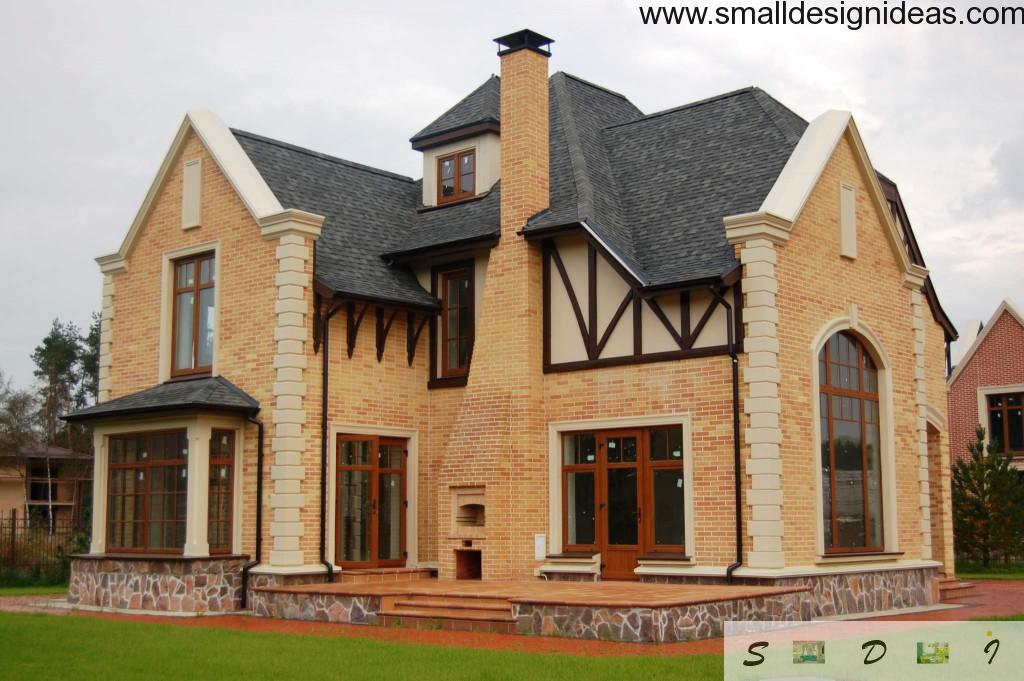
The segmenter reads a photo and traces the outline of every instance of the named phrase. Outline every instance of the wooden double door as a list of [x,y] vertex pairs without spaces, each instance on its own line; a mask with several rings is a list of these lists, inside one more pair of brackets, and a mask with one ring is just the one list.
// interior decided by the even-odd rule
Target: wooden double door
[[641,556],[668,558],[684,556],[684,473],[681,429],[677,427],[573,433],[563,436],[563,535],[566,552],[600,552],[603,579],[637,579],[634,571]]
[[344,567],[369,567],[402,566],[406,560],[406,488],[407,445],[406,440],[362,435],[339,435],[337,443],[336,492],[335,563]]

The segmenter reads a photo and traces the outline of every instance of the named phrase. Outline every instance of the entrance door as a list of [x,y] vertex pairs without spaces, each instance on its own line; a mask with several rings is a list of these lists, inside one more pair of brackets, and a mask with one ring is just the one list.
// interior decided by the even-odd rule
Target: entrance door
[[335,562],[344,567],[402,566],[405,562],[405,509],[407,505],[405,472],[406,444],[404,440],[371,436],[339,435],[337,445]]
[[642,522],[642,508],[640,502],[640,468],[642,439],[640,431],[611,431],[598,433],[597,441],[600,476],[600,484],[598,508],[601,531],[601,556],[604,564],[603,577],[609,579],[636,579],[634,571],[640,551],[640,529]]

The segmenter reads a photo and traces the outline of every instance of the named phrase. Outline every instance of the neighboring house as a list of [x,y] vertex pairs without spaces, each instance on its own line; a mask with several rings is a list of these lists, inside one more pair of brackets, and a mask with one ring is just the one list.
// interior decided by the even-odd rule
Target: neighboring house
[[950,375],[948,393],[950,421],[950,443],[953,460],[970,458],[968,447],[976,441],[976,430],[979,425],[986,429],[985,440],[996,444],[997,449],[1013,454],[1017,468],[1024,470],[1024,316],[1011,300],[1006,298],[964,351],[962,357]]
[[[874,171],[850,113],[829,110],[808,123],[760,89],[749,88],[647,115],[622,95],[563,72],[548,76],[548,39],[526,30],[500,39],[501,70],[410,140],[424,165],[420,181],[231,128],[205,110],[187,114],[119,251],[97,259],[104,274],[99,404],[67,417],[94,424],[96,458],[92,553],[73,562],[71,602],[165,609],[237,608],[246,574],[258,585],[323,581],[340,569],[426,567],[445,578],[526,579],[549,577],[813,585],[815,612],[864,610],[863,583],[887,603],[922,604],[937,573],[952,573],[945,379],[947,344],[957,336],[936,298],[895,184]],[[163,593],[186,584],[187,600]]]
[[0,469],[0,518],[9,519],[13,510],[15,517],[45,526],[49,523],[51,508],[54,521],[61,525],[74,524],[82,519],[83,506],[91,495],[92,469],[93,461],[90,455],[77,453],[65,448],[33,445],[19,453],[18,463],[6,463]]

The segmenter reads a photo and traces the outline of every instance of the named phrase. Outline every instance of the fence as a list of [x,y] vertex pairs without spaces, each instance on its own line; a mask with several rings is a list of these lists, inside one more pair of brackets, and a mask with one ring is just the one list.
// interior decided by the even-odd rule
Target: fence
[[47,518],[42,519],[19,517],[16,511],[12,511],[9,516],[0,517],[0,571],[17,570],[28,572],[52,572],[63,568],[67,555],[81,549],[75,546],[76,540],[81,536],[80,529],[70,519],[56,518],[51,523]]

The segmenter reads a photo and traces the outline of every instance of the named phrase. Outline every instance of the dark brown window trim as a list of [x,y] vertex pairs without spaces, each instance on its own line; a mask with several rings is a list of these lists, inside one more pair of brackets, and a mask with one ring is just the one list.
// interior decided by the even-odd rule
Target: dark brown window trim
[[[475,147],[440,156],[436,160],[436,184],[437,204],[440,206],[475,197],[478,172],[476,152]],[[450,160],[454,162],[453,176],[452,180],[455,188],[452,196],[444,196],[442,189],[442,174],[441,169],[444,162]],[[467,191],[461,185],[462,181],[461,162],[465,157],[471,157],[473,165],[473,187]]]
[[229,472],[227,490],[227,519],[214,519],[209,516],[213,506],[208,497],[208,509],[207,513],[208,533],[210,521],[226,524],[227,531],[228,547],[214,547],[211,542],[209,550],[211,555],[221,555],[230,553],[234,543],[235,474],[237,465],[236,434],[234,430],[214,428],[211,432],[211,446],[214,439],[220,435],[228,435],[230,440],[230,455],[215,457],[210,452],[209,463],[210,474],[212,479],[212,471],[215,466],[227,467]]
[[[200,291],[213,288],[216,305],[216,283],[219,276],[219,265],[214,251],[199,254],[182,257],[171,262],[171,312],[172,318],[171,331],[170,376],[174,378],[211,376],[212,372],[212,365],[204,365],[189,369],[176,369],[177,353],[178,323],[179,323],[177,298],[179,294],[193,292],[192,323],[192,359],[197,362],[199,345]],[[178,287],[178,267],[189,262],[195,266],[194,283],[192,287]],[[214,273],[211,282],[205,285],[201,283],[201,263],[208,259],[213,261]]]
[[469,363],[463,375],[443,375],[442,362],[439,351],[442,331],[441,324],[444,314],[443,306],[430,320],[430,376],[427,388],[461,387],[466,385],[468,374],[471,366],[475,340],[475,261],[471,259],[439,264],[431,268],[431,292],[435,298],[442,299],[440,288],[440,279],[444,273],[462,270],[466,271],[469,283],[469,302],[466,312],[469,316]]
[[[1024,408],[1023,406],[1009,406],[1007,398],[1013,396],[1019,396],[1022,404],[1024,406],[1024,393],[1009,391],[1004,393],[992,393],[986,395],[987,419],[986,427],[988,431],[988,438],[990,443],[1000,443],[999,453],[1013,457],[1019,457],[1024,456],[1024,450],[1009,449],[1010,411]],[[992,415],[999,412],[1002,416],[1002,432],[997,435],[992,432]],[[993,406],[993,401],[998,398],[1002,400],[1002,406]]]

